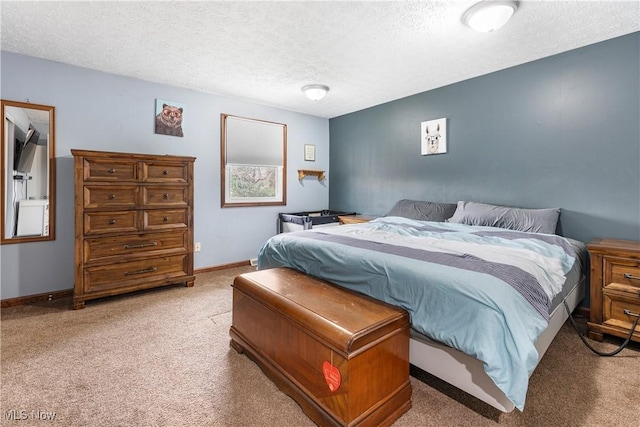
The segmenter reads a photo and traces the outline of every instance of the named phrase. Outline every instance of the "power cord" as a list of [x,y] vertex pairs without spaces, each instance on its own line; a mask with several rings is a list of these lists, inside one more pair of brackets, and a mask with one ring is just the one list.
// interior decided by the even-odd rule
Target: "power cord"
[[567,311],[570,322],[575,330],[582,341],[591,351],[600,356],[607,357],[616,355],[626,347],[630,341],[632,337],[636,327],[638,325],[640,318],[640,314],[633,313],[629,310],[625,309],[624,312],[625,314],[635,316],[636,318],[625,341],[616,349],[608,353],[602,352],[596,349],[589,344],[584,337],[580,332],[571,314],[569,307],[563,299],[563,303]]

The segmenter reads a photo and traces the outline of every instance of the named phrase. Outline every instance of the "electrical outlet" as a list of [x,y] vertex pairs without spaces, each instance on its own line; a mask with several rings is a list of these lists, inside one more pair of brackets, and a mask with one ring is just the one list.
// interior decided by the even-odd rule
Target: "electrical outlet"
[[194,251],[196,252],[200,252],[201,250],[201,242],[195,242],[195,246]]

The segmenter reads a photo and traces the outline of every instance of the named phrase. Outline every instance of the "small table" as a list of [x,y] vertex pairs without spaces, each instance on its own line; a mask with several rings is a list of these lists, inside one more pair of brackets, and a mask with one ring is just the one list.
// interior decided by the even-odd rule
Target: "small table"
[[379,216],[367,215],[346,215],[344,216],[338,216],[339,221],[342,225],[346,224],[350,224],[365,223],[377,218],[379,218]]
[[[590,338],[599,341],[603,341],[603,333],[625,338],[630,332],[633,323],[640,312],[640,242],[626,240],[597,238],[591,241],[588,245],[590,256],[591,271],[590,278],[590,319],[588,326]],[[636,328],[631,339],[640,343],[640,328]]]

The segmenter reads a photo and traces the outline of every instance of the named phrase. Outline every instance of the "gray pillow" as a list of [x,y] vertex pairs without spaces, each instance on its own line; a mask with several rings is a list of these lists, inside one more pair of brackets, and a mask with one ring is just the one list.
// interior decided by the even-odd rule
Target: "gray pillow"
[[398,216],[417,220],[443,222],[454,214],[457,205],[454,203],[444,203],[403,199],[398,201],[385,216]]
[[556,228],[560,213],[560,208],[538,209],[526,209],[471,202],[459,201],[455,213],[447,222],[474,225],[491,226],[527,232],[531,232],[551,234],[555,234]]

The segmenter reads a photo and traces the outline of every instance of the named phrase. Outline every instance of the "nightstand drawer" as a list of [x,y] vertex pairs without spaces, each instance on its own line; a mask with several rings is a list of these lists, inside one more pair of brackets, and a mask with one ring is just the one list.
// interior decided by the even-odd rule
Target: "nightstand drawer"
[[[606,325],[630,329],[636,317],[625,313],[625,309],[635,314],[640,314],[640,295],[623,292],[618,292],[605,290],[603,294],[603,323]],[[640,333],[640,325],[636,330]]]
[[604,284],[615,283],[633,287],[640,288],[640,260],[613,258],[607,258],[604,259],[605,267],[605,271]]

